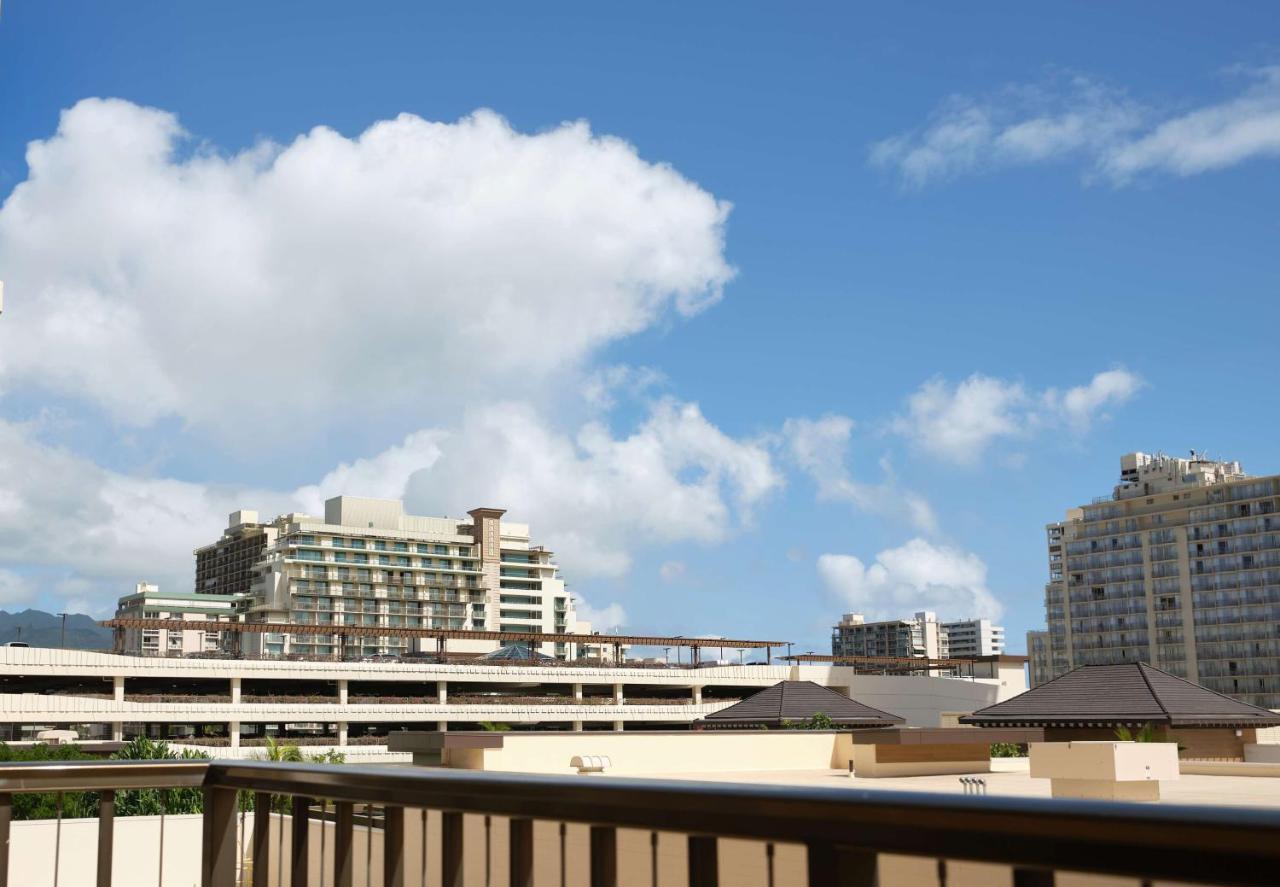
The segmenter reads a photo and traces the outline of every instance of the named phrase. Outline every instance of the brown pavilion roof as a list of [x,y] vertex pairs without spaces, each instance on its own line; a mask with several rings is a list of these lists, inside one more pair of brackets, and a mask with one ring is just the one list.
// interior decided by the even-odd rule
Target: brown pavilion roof
[[776,724],[785,721],[800,721],[809,719],[820,712],[837,724],[864,726],[888,726],[905,723],[904,718],[865,705],[811,681],[782,681],[720,711],[707,715],[703,720],[714,725]]
[[1105,665],[1081,666],[1057,678],[1010,699],[960,718],[961,723],[986,727],[1119,726],[1146,724],[1203,727],[1260,727],[1280,725],[1280,714],[1223,695],[1142,662]]

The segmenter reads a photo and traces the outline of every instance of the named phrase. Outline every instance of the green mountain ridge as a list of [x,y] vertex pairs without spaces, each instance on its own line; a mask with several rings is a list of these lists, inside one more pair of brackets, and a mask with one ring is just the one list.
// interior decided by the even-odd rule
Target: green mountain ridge
[[62,633],[62,619],[59,615],[32,609],[11,613],[0,609],[0,643],[19,641],[26,643],[33,647],[64,647],[72,649],[101,650],[111,648],[113,639],[111,630],[98,625],[94,618],[84,614],[68,614],[66,619],[65,642]]

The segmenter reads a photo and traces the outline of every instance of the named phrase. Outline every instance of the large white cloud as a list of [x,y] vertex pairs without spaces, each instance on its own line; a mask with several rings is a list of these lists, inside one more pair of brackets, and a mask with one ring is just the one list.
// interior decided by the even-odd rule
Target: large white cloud
[[881,466],[885,479],[875,485],[854,480],[847,468],[847,458],[854,426],[853,420],[845,416],[829,415],[818,419],[796,418],[786,420],[781,435],[787,453],[794,464],[811,478],[816,486],[818,501],[841,501],[850,503],[860,510],[903,518],[922,531],[931,532],[936,529],[936,517],[928,501],[920,495],[898,487],[887,462],[883,461]]
[[859,612],[873,619],[900,618],[920,610],[934,610],[944,619],[979,617],[998,618],[1003,608],[987,586],[987,566],[977,555],[954,548],[934,545],[917,537],[898,547],[881,551],[870,566],[851,554],[822,554],[817,561],[819,576],[826,588],[851,612]]
[[1121,367],[1096,374],[1088,383],[1063,390],[1052,388],[1037,392],[1028,390],[1022,383],[976,374],[954,385],[942,378],[930,379],[908,398],[907,412],[891,421],[891,428],[935,456],[959,464],[973,464],[995,440],[1026,438],[1040,430],[1064,426],[1081,435],[1110,407],[1128,402],[1144,384],[1137,375]]
[[1101,178],[1120,186],[1146,173],[1186,176],[1222,169],[1251,159],[1280,156],[1280,66],[1237,70],[1247,83],[1237,95],[1190,109],[1165,110],[1137,101],[1124,92],[1078,74],[1045,84],[1011,86],[987,97],[953,96],[944,101],[924,125],[877,142],[870,150],[871,164],[895,171],[908,186],[917,187],[967,174],[1054,161],[1074,161],[1083,166],[1085,180]]
[[334,425],[431,407],[436,414],[480,397],[542,395],[608,343],[646,328],[668,312],[691,315],[717,299],[732,273],[722,254],[727,206],[662,164],[648,163],[620,139],[593,135],[585,123],[570,123],[533,135],[519,133],[493,112],[481,111],[454,123],[433,123],[408,114],[376,124],[352,139],[321,126],[283,146],[265,143],[229,155],[190,139],[172,114],[118,100],[89,99],[64,112],[56,135],[28,147],[29,174],[0,209],[0,264],[7,284],[5,321],[0,326],[0,386],[35,386],[90,402],[121,423],[143,425],[168,415],[223,441],[255,446],[300,439]]
[[732,438],[707,420],[696,405],[665,400],[657,402],[646,420],[630,434],[618,437],[602,422],[590,422],[571,434],[558,431],[527,405],[510,402],[471,410],[461,426],[442,442],[440,459],[411,478],[407,488],[407,503],[418,508],[448,508],[454,514],[483,503],[500,503],[515,520],[529,520],[538,536],[564,555],[564,563],[585,574],[618,575],[630,567],[632,550],[647,544],[687,541],[710,543],[722,541],[750,519],[752,508],[783,482],[763,441]]
[[[0,423],[0,565],[55,571],[56,581],[44,587],[47,594],[95,601],[95,612],[110,610],[116,597],[140,580],[154,581],[171,590],[186,590],[192,583],[193,549],[218,538],[229,512],[246,507],[269,517],[294,510],[322,515],[323,499],[340,494],[405,499],[416,513],[462,515],[468,508],[497,504],[508,508],[512,520],[529,522],[538,541],[557,550],[570,581],[625,572],[635,552],[658,542],[721,542],[750,520],[753,507],[782,483],[764,442],[730,437],[706,419],[695,405],[660,400],[634,432],[619,437],[603,422],[590,422],[573,433],[560,432],[529,404],[505,403],[470,410],[456,427],[419,430],[380,453],[335,467],[316,483],[291,490],[258,489],[131,475],[105,469],[88,459],[42,441],[40,424]],[[0,587],[0,600],[30,596],[31,584],[12,572]]]

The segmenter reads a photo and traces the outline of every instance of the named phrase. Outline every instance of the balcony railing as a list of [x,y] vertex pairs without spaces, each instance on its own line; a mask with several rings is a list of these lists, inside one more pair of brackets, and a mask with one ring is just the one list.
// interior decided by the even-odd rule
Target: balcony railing
[[[99,792],[96,884],[112,884],[116,792],[144,788],[202,788],[201,883],[207,887],[331,884],[380,883],[402,887],[436,880],[448,887],[462,885],[466,867],[482,867],[485,883],[521,885],[564,883],[564,871],[584,866],[591,887],[616,886],[620,864],[644,866],[643,883],[662,884],[658,840],[681,855],[690,887],[740,883],[743,845],[721,854],[721,839],[755,842],[760,870],[750,880],[774,884],[774,865],[792,860],[810,885],[894,885],[885,853],[928,860],[938,882],[945,883],[948,860],[1010,865],[1017,886],[1053,885],[1055,870],[1194,883],[1245,885],[1272,884],[1280,861],[1280,813],[1268,810],[1165,806],[1058,800],[671,781],[214,761],[198,762],[31,763],[0,766],[0,887],[10,883],[10,850],[10,823],[14,795],[26,792]],[[129,859],[130,884],[150,884],[151,860]],[[586,841],[566,843],[566,825],[585,832]],[[287,810],[287,816],[245,814],[249,796],[256,811]],[[466,814],[483,816],[483,829],[463,826]],[[81,847],[55,851],[54,865]],[[636,832],[650,837],[637,855]]]

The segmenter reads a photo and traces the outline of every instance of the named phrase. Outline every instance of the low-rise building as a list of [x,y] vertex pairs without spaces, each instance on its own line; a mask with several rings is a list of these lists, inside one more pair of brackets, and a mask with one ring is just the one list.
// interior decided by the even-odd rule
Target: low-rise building
[[[115,618],[140,619],[179,620],[190,622],[231,622],[239,620],[237,609],[248,599],[246,594],[220,594],[162,593],[156,585],[139,581],[133,593],[119,598]],[[128,628],[123,630],[117,644],[120,651],[137,655],[178,656],[219,651],[222,638],[221,630],[211,625],[209,629]]]

